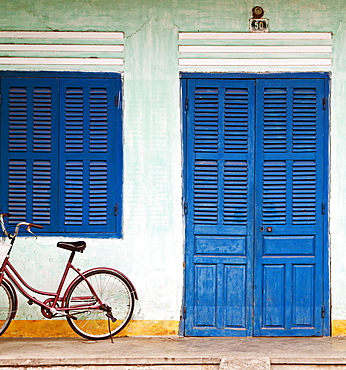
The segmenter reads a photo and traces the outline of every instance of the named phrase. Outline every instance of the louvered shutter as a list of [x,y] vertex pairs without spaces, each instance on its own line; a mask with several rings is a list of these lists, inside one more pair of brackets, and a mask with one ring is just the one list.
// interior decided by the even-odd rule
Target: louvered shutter
[[121,136],[120,113],[114,102],[120,93],[120,81],[111,79],[88,79],[84,80],[68,79],[61,79],[60,84],[61,89],[60,94],[61,101],[60,154],[61,166],[60,187],[63,191],[61,198],[60,207],[63,211],[60,216],[60,224],[62,229],[67,232],[110,233],[119,232],[120,227],[117,223],[116,214],[120,203],[121,181],[120,150]]
[[[249,133],[249,117],[252,113],[249,103],[249,88],[245,83],[245,87],[208,87],[208,82],[204,81],[202,87],[196,87],[192,100],[194,104],[194,124],[193,131],[195,160],[193,172],[194,184],[193,197],[194,225],[246,225],[248,218],[248,149],[249,141],[254,139]],[[234,86],[239,84],[233,81]]]
[[323,105],[324,81],[315,79],[269,80],[258,80],[257,89],[258,132],[256,149],[257,169],[256,188],[259,205],[256,221],[258,226],[255,231],[257,235],[255,269],[255,335],[321,335],[321,311],[323,295],[323,242],[324,238],[322,205],[324,198],[324,140],[324,125],[325,119]]
[[17,77],[1,79],[2,102],[1,117],[1,149],[2,153],[1,182],[2,186],[1,197],[2,210],[12,214],[11,223],[27,220],[45,226],[41,234],[75,234],[121,236],[121,207],[122,161],[121,109],[119,102],[121,87],[120,78],[66,78],[56,75],[56,77]]
[[57,221],[56,206],[58,196],[57,192],[58,186],[57,180],[58,162],[58,81],[54,79],[44,78],[37,79],[33,78],[1,78],[2,99],[1,132],[2,163],[1,170],[1,182],[2,186],[1,199],[3,210],[12,214],[11,222],[17,222],[26,220],[43,225],[46,231],[55,231]]
[[254,81],[193,80],[188,82],[188,92],[189,106],[187,114],[187,156],[188,160],[187,177],[192,180],[186,190],[188,207],[187,220],[188,224],[187,243],[187,285],[195,287],[187,297],[187,313],[186,332],[190,335],[246,335],[251,323],[249,292],[245,286],[249,283],[251,260],[247,246],[251,244],[251,236],[249,232],[253,222],[253,211],[250,205],[253,201],[253,160],[249,148],[253,146],[254,114],[251,103],[254,96]]

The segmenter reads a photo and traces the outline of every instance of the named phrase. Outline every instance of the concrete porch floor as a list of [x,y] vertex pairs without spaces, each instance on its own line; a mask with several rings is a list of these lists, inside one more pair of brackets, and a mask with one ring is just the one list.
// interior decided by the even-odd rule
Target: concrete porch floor
[[100,341],[92,341],[76,338],[0,338],[0,368],[31,369],[35,368],[56,369],[114,369],[120,370],[143,369],[221,369],[225,370],[234,369],[322,369],[346,369],[346,337],[303,337],[257,338],[181,337],[117,337],[112,344],[110,340]]

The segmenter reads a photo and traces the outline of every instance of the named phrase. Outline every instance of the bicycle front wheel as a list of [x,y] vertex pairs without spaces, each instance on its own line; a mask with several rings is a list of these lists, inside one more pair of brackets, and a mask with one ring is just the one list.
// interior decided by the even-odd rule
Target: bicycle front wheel
[[15,315],[17,309],[15,292],[14,291],[10,284],[3,280],[0,286],[0,336],[5,332],[12,320]]
[[101,339],[105,339],[118,333],[127,325],[131,318],[133,313],[135,301],[135,296],[131,285],[124,276],[114,271],[104,270],[100,269],[89,272],[85,276],[102,302],[106,307],[110,307],[112,316],[117,320],[113,323],[107,315],[108,311],[100,309],[87,308],[87,306],[93,306],[98,304],[87,283],[83,278],[79,278],[71,287],[68,292],[65,304],[65,307],[76,308],[69,311],[68,322],[71,327],[76,333],[85,338],[94,340]]

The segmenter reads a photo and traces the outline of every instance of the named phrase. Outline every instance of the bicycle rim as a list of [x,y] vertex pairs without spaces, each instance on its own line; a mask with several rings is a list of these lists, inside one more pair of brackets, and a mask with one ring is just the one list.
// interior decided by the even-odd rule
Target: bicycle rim
[[[103,310],[95,310],[91,309],[75,310],[70,311],[70,315],[76,319],[67,316],[67,320],[72,329],[79,335],[88,339],[105,339],[118,333],[124,328],[132,317],[134,306],[134,296],[130,285],[123,276],[115,272],[103,270],[99,270],[88,273],[86,276],[89,282],[103,303],[111,307],[113,317],[116,318],[116,322],[109,321],[108,317],[106,316],[107,312]],[[70,289],[67,295],[66,303],[66,307],[74,307],[87,304],[92,305],[97,303],[84,279],[80,278],[76,282]]]
[[10,286],[4,281],[3,281],[0,286],[0,335],[1,335],[5,332],[8,327],[14,316],[15,310],[15,305],[14,301],[13,292]]

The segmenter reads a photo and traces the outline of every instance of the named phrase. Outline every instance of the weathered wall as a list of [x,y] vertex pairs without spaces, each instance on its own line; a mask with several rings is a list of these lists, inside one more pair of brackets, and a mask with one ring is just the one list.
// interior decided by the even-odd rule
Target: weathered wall
[[[331,91],[330,218],[330,235],[332,295],[332,319],[342,326],[346,316],[346,295],[344,285],[346,278],[346,251],[344,247],[346,238],[346,165],[342,159],[345,154],[346,128],[345,122],[346,110],[344,99],[346,88],[346,58],[344,50],[346,39],[346,4],[344,0],[263,0],[258,2],[230,0],[154,0],[56,0],[14,1],[0,0],[0,30],[61,31],[121,31],[125,33],[124,97],[124,195],[123,240],[89,240],[86,252],[77,258],[80,266],[108,265],[119,269],[129,276],[137,287],[140,299],[136,311],[135,320],[165,320],[166,325],[156,330],[162,322],[152,325],[153,332],[164,333],[164,327],[176,330],[180,314],[183,289],[184,223],[181,209],[182,179],[180,96],[178,60],[178,31],[206,31],[247,32],[252,6],[259,5],[264,8],[271,32],[333,32],[333,59]],[[21,240],[13,256],[32,283],[54,288],[67,253],[53,248],[57,238],[41,238],[37,240]],[[28,308],[23,302],[18,319],[38,319],[37,309]]]

